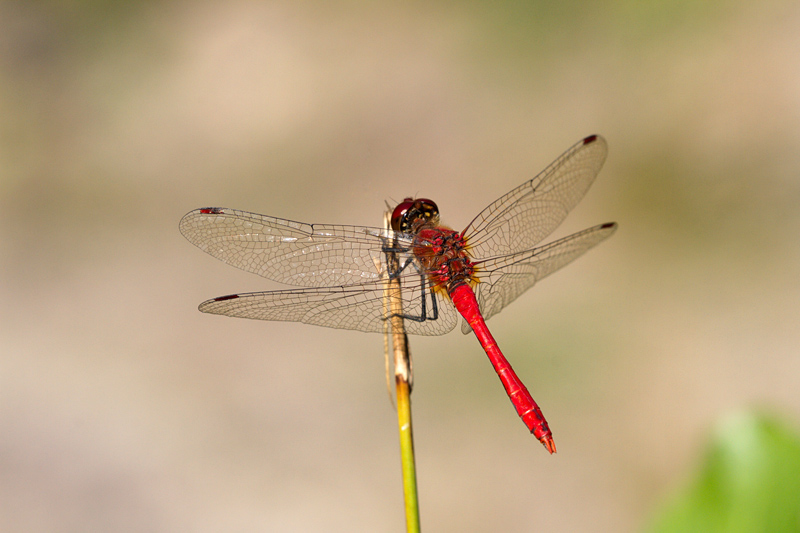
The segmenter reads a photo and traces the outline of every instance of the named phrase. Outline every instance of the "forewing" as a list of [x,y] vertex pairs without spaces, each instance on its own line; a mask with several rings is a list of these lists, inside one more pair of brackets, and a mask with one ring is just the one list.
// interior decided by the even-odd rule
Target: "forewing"
[[[192,211],[183,217],[179,226],[181,233],[192,243],[211,255],[233,266],[278,282],[297,286],[320,287],[355,284],[378,279],[385,268],[384,244],[397,236],[399,243],[408,243],[408,236],[377,228],[335,225],[307,224],[226,208],[205,208]],[[408,256],[398,252],[402,261]]]
[[465,231],[472,257],[478,260],[516,253],[531,249],[554,230],[585,194],[604,163],[607,153],[607,143],[602,137],[594,135],[586,138],[572,147],[537,176],[503,196],[483,210],[470,224]]
[[[263,320],[299,322],[333,328],[382,333],[384,329],[385,320],[391,316],[389,304],[384,297],[384,283],[380,281],[348,286],[299,289],[249,293],[219,297],[203,302],[199,307],[201,312],[237,317]],[[439,335],[452,331],[458,320],[457,312],[447,298],[438,294],[436,307],[438,314],[434,318],[430,292],[426,291],[426,310],[422,308],[421,284],[402,286],[403,314],[425,320],[404,319],[406,333],[424,335]]]
[[[479,283],[475,286],[475,292],[483,317],[487,319],[496,314],[541,279],[565,266],[610,236],[616,229],[616,223],[609,223],[587,229],[541,247],[530,250],[477,263]],[[462,325],[462,331],[467,334],[471,331],[469,326],[465,321]]]

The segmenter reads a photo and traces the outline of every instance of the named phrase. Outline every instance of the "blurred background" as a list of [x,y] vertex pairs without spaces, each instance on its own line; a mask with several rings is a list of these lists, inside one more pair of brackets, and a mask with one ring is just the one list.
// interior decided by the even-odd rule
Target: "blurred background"
[[381,336],[286,323],[255,322],[200,314],[197,303],[226,293],[284,288],[216,261],[186,242],[176,228],[182,215],[199,206],[225,206],[308,222],[380,225],[385,206],[413,194],[437,200],[446,224],[461,229],[488,203],[530,178],[583,136],[599,132],[609,140],[610,156],[594,187],[552,238],[611,220],[621,224],[613,238],[535,288],[489,322],[494,335],[548,416],[560,452],[551,458],[519,422],[476,339],[459,334],[410,340],[415,365],[414,416],[422,526],[428,531],[636,531],[646,527],[667,497],[692,476],[717,419],[756,407],[795,427],[800,422],[799,277],[800,267],[800,3],[793,0],[710,2],[611,2],[332,2],[1,2],[0,16],[0,530],[16,531],[403,531],[404,521],[395,411],[387,398]]

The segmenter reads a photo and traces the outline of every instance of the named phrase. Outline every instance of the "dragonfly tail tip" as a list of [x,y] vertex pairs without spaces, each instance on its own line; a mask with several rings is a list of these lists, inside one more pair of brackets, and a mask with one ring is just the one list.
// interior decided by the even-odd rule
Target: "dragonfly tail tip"
[[542,439],[542,443],[547,450],[550,454],[553,454],[557,452],[555,443],[551,436],[548,438]]

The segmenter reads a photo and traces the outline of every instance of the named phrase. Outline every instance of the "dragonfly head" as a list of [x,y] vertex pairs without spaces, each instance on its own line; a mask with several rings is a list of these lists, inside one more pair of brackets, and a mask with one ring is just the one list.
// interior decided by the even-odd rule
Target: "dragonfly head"
[[427,224],[438,225],[439,219],[439,212],[438,207],[432,200],[421,198],[416,199],[406,198],[393,210],[391,221],[391,226],[393,230],[405,233],[413,232],[415,224],[418,227],[423,224]]

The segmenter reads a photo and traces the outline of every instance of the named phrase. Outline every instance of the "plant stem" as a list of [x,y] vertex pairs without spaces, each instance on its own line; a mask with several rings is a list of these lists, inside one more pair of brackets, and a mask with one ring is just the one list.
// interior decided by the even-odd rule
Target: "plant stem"
[[420,526],[416,479],[416,475],[410,400],[410,387],[408,382],[398,376],[396,382],[397,405],[403,481],[407,530],[410,533],[419,533]]
[[[412,425],[410,396],[412,387],[412,366],[407,336],[404,329],[401,290],[399,279],[390,276],[386,280],[385,296],[390,318],[395,374],[397,409],[406,521],[408,533],[420,533],[420,524]],[[386,252],[388,272],[396,272],[400,269],[395,252]],[[388,228],[388,218],[384,221]]]

